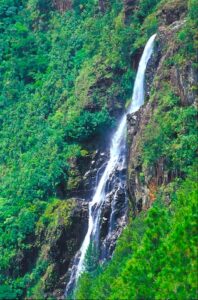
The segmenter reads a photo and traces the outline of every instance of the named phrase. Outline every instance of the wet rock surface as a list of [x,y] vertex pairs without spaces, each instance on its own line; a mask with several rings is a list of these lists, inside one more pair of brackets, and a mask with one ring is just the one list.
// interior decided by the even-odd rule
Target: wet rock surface
[[87,191],[88,191],[88,195],[89,199],[93,196],[95,189],[104,170],[106,166],[109,155],[110,154],[106,151],[107,152],[97,150],[94,154],[90,163],[90,166],[88,170],[84,175],[83,178],[83,182],[84,190]]
[[126,224],[127,220],[128,202],[126,191],[126,165],[122,165],[117,167],[117,168],[107,182],[108,190],[105,201],[102,206],[101,213],[100,229],[99,250],[99,258],[101,261],[110,259],[115,248],[117,239],[121,233],[123,228]]
[[82,242],[87,231],[88,225],[88,203],[80,199],[73,199],[71,200],[66,200],[71,202],[71,210],[69,214],[64,214],[64,205],[60,207],[60,211],[58,208],[57,213],[61,212],[60,213],[60,217],[58,217],[58,222],[52,227],[47,227],[38,233],[37,244],[38,242],[41,248],[40,252],[42,256],[41,259],[48,261],[49,266],[43,277],[42,281],[43,283],[44,296],[47,300],[50,296],[60,300],[64,293],[66,282],[69,274],[69,268],[72,262],[73,257],[78,250]]
[[104,146],[100,150],[90,151],[87,155],[83,157],[78,159],[74,159],[70,160],[70,167],[69,180],[65,188],[66,190],[64,194],[68,197],[74,197],[83,198],[89,201],[92,197],[95,191],[96,183],[100,177],[105,167],[109,154]]
[[157,35],[155,42],[154,51],[152,56],[147,65],[147,68],[145,74],[145,102],[149,99],[150,95],[150,93],[153,82],[156,72],[157,68],[159,64],[162,53],[162,44]]
[[126,196],[126,187],[124,184],[123,187],[118,188],[115,192],[115,189],[108,197],[106,202],[104,203],[102,215],[100,227],[100,260],[105,260],[110,259],[112,255],[116,245],[117,238],[118,238],[127,222],[127,218],[128,202]]
[[[175,66],[171,66],[168,74],[163,72],[163,65],[165,60],[173,55],[177,50],[174,40],[175,35],[183,24],[183,16],[185,9],[183,5],[178,12],[177,10],[171,15],[172,8],[168,8],[161,12],[163,21],[161,23],[156,41],[154,52],[148,64],[146,75],[145,90],[146,102],[142,108],[136,113],[127,115],[127,125],[128,135],[127,139],[128,145],[128,164],[126,172],[126,167],[118,168],[109,179],[106,186],[106,198],[101,207],[101,213],[99,225],[99,237],[98,241],[99,251],[99,259],[101,262],[111,257],[116,245],[116,241],[127,221],[127,216],[128,206],[126,194],[127,189],[134,214],[149,208],[154,200],[153,195],[157,187],[163,183],[168,183],[170,179],[164,168],[166,161],[161,158],[154,168],[143,170],[141,159],[141,147],[140,142],[145,128],[148,124],[158,104],[158,99],[150,100],[152,85],[155,89],[160,88],[160,82],[165,78],[172,81],[175,91],[181,99],[183,105],[193,104],[194,98],[194,92],[188,88],[196,81],[196,75],[190,65],[183,66],[181,70]],[[79,178],[78,184],[70,190],[72,196],[84,197],[90,202],[108,161],[109,155],[106,146],[99,150],[93,151],[80,161],[75,161],[73,165],[73,170],[77,170]],[[76,248],[77,255],[71,258],[67,275],[62,276],[62,282],[64,287],[68,281],[73,268],[76,269],[79,259],[79,255],[80,243],[78,249]],[[126,22],[132,10],[136,8],[136,1],[128,1],[126,0],[124,4]],[[99,79],[96,84],[101,87],[106,85],[111,87],[111,80]],[[94,107],[88,107],[89,111],[94,111],[99,108]],[[93,208],[93,215],[97,209],[96,204]],[[127,173],[127,188],[126,185],[126,173]],[[90,96],[93,90],[90,89]],[[167,195],[167,204],[169,200]],[[56,292],[56,296],[60,293]]]

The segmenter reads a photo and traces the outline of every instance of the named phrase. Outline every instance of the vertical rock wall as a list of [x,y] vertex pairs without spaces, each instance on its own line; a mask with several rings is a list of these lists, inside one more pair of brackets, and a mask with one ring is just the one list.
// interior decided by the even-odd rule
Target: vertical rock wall
[[[171,60],[178,50],[178,44],[176,40],[177,33],[185,23],[186,2],[180,0],[180,5],[176,5],[176,9],[172,15],[173,5],[165,6],[163,10],[159,12],[161,25],[157,34],[156,43],[153,55],[149,62],[146,74],[145,91],[145,103],[141,109],[135,114],[128,115],[128,160],[127,183],[129,196],[133,210],[135,214],[142,210],[148,209],[155,200],[156,192],[161,185],[165,185],[178,175],[167,171],[166,164],[166,157],[161,157],[156,164],[148,168],[142,165],[142,141],[144,138],[146,127],[151,121],[158,107],[159,100],[156,92],[162,90],[162,82],[168,83],[174,93],[180,100],[180,106],[186,106],[195,105],[196,99],[196,93],[191,87],[196,85],[197,79],[195,71],[190,61],[182,65],[172,64],[167,66],[167,62]],[[151,96],[152,89],[152,98]]]

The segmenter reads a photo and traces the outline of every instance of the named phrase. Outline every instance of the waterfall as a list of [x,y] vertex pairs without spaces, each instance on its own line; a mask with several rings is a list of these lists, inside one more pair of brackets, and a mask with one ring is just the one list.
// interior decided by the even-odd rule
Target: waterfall
[[[88,230],[79,252],[75,258],[71,273],[70,279],[66,287],[65,296],[67,296],[73,288],[84,269],[84,262],[87,250],[91,241],[94,241],[96,246],[99,239],[100,219],[102,206],[106,199],[107,195],[110,191],[108,185],[110,178],[113,185],[116,185],[116,191],[114,194],[111,207],[112,207],[109,230],[107,235],[110,235],[113,229],[114,209],[114,201],[116,201],[117,193],[119,189],[125,190],[124,181],[122,176],[122,172],[119,172],[126,164],[126,115],[137,111],[144,102],[144,82],[146,67],[149,60],[152,54],[154,42],[156,34],[151,36],[146,45],[143,52],[139,65],[135,81],[131,105],[129,107],[127,113],[123,116],[119,125],[112,139],[110,150],[110,158],[99,181],[94,195],[92,200],[89,204],[89,217]],[[118,170],[119,175],[114,175]]]

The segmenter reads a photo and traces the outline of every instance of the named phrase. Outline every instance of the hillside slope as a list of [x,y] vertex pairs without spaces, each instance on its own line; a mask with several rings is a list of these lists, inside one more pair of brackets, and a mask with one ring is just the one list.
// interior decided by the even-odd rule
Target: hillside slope
[[151,21],[156,20],[158,24],[156,43],[153,55],[148,65],[146,77],[146,102],[139,111],[128,116],[128,189],[132,212],[129,224],[120,238],[111,262],[90,268],[90,258],[87,257],[87,272],[82,275],[75,295],[75,299],[197,299],[197,231],[196,226],[197,211],[196,207],[197,189],[196,157],[197,145],[196,109],[197,101],[196,85],[197,81],[196,68],[196,54],[195,45],[196,35],[195,2],[189,1],[187,8],[187,1],[161,1],[152,14],[147,17]]
[[54,1],[30,0],[3,0],[0,4],[0,46],[1,50],[0,79],[0,223],[0,299],[57,299],[63,295],[72,261],[82,242],[87,230],[88,218],[87,204],[92,194],[97,170],[108,156],[109,138],[120,116],[130,102],[135,74],[143,48],[147,40],[153,33],[157,32],[155,51],[148,68],[146,79],[146,103],[138,114],[128,116],[128,192],[130,200],[129,224],[119,240],[112,261],[95,267],[92,257],[87,257],[87,271],[82,277],[76,292],[76,299],[195,299],[196,281],[196,251],[195,246],[196,218],[196,181],[195,162],[196,140],[196,54],[197,0],[160,1],[152,0],[107,0],[103,1],[65,0]]

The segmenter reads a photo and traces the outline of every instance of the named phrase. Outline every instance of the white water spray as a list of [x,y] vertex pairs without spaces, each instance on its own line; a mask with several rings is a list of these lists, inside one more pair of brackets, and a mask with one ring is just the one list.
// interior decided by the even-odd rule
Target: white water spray
[[100,219],[101,211],[101,207],[104,202],[106,198],[106,194],[105,190],[106,184],[109,178],[117,168],[125,163],[125,155],[123,155],[123,147],[125,150],[126,142],[125,144],[126,130],[126,117],[128,113],[133,113],[137,111],[141,106],[144,102],[144,82],[146,67],[149,60],[152,54],[153,50],[154,42],[156,34],[153,34],[148,41],[143,52],[139,65],[138,70],[135,81],[132,99],[132,102],[126,114],[122,118],[117,130],[113,136],[111,145],[110,150],[110,157],[105,169],[96,189],[95,194],[92,200],[89,204],[89,219],[88,230],[80,250],[80,257],[76,266],[72,269],[69,283],[67,285],[65,295],[66,295],[70,292],[71,288],[77,281],[80,275],[84,270],[84,262],[87,250],[89,246],[91,240],[95,238],[96,235],[98,235],[98,226]]

